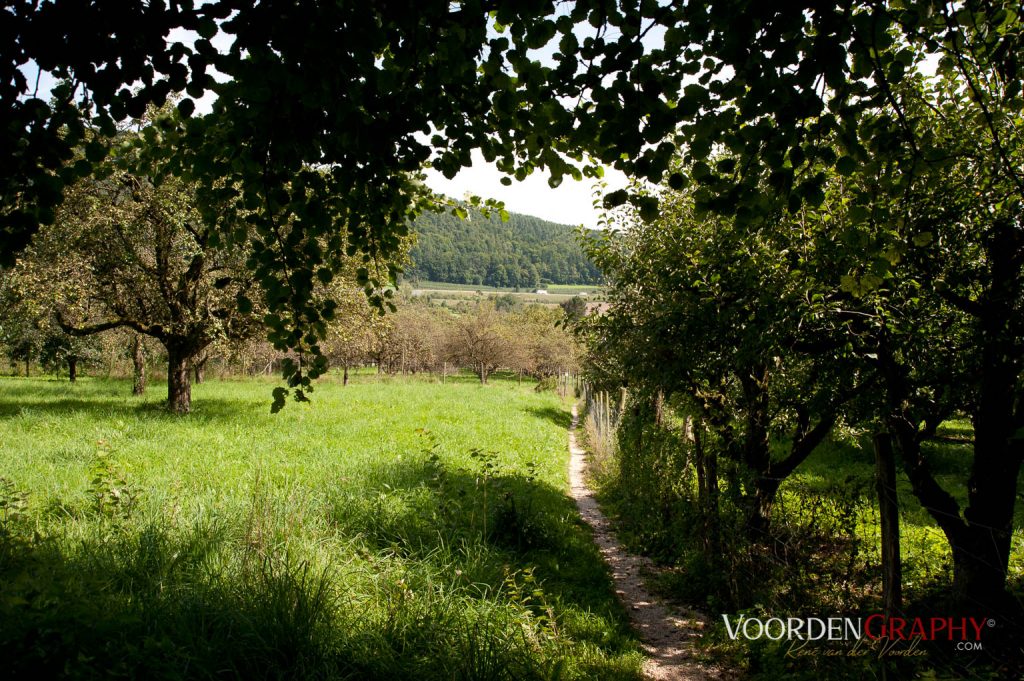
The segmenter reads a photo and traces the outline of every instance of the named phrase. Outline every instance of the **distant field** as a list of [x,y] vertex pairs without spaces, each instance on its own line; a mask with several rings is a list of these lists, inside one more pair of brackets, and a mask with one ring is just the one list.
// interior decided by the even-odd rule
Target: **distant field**
[[309,405],[291,403],[276,417],[268,413],[273,382],[256,380],[211,381],[194,387],[194,414],[179,418],[163,411],[159,383],[142,399],[132,399],[128,382],[85,378],[73,386],[55,379],[0,378],[0,656],[10,677],[193,678],[639,679],[642,658],[599,556],[566,493],[566,404],[554,394],[500,379],[482,387],[471,377],[451,377],[447,383],[359,376],[346,388],[331,380],[318,384]]
[[[419,281],[412,284],[414,290],[435,291],[461,291],[491,293],[510,293],[533,294],[533,290],[520,289],[517,293],[514,288],[502,288],[479,285],[465,284],[457,284],[441,282]],[[563,285],[553,284],[546,287],[550,294],[574,295],[585,292],[591,294],[602,295],[605,287],[598,285]]]
[[451,284],[436,282],[421,282],[413,288],[414,295],[427,297],[435,304],[439,305],[443,302],[449,306],[462,301],[505,295],[512,295],[523,303],[555,306],[582,293],[586,293],[585,299],[589,302],[603,301],[603,287],[597,286],[553,285],[547,287],[548,294],[537,294],[534,289],[528,291],[480,286]]

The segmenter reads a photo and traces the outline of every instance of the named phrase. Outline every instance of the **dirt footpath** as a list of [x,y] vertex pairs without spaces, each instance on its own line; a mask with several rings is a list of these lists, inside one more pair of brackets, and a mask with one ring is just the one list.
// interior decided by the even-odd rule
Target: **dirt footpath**
[[706,618],[694,611],[680,613],[670,609],[647,590],[642,575],[654,569],[649,559],[627,553],[617,540],[607,519],[600,510],[593,492],[586,483],[586,458],[584,450],[577,445],[575,434],[579,416],[574,405],[569,433],[571,494],[575,500],[582,518],[593,528],[594,538],[612,574],[617,594],[628,610],[632,624],[640,636],[644,650],[648,657],[644,670],[648,678],[657,681],[691,681],[728,678],[719,671],[701,664],[693,657],[693,641],[699,637]]

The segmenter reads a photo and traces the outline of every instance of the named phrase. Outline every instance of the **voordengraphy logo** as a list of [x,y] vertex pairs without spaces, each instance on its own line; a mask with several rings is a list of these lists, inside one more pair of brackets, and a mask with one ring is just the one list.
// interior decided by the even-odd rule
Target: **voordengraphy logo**
[[959,617],[937,617],[908,619],[896,617],[886,617],[880,614],[868,616],[864,621],[864,636],[872,640],[883,638],[898,640],[919,639],[925,641],[979,641],[984,628],[995,627],[995,621],[989,618]]
[[810,617],[806,618],[780,618],[776,617],[765,619],[748,617],[741,615],[734,621],[727,615],[722,615],[729,638],[735,640],[741,636],[748,640],[767,638],[773,640],[826,640],[830,641],[860,639],[864,628],[860,619],[835,617],[825,618]]
[[774,641],[875,641],[879,640],[900,641],[944,641],[979,642],[983,629],[996,626],[992,618],[956,617],[903,618],[878,614],[856,618],[847,617],[761,618],[742,615],[736,618],[722,614],[728,637],[734,641],[740,637],[749,640],[767,638]]

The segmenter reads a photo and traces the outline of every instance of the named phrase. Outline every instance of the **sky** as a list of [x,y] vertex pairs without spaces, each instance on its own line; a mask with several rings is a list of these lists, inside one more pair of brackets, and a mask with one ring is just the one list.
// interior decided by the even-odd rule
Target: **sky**
[[[500,181],[503,175],[494,165],[486,162],[480,152],[473,152],[471,166],[462,170],[456,177],[450,180],[434,169],[426,169],[426,183],[434,191],[458,199],[471,195],[502,201],[508,211],[539,217],[553,222],[597,229],[600,211],[594,207],[595,180],[589,177],[577,182],[566,175],[558,188],[553,189],[548,185],[549,174],[544,171],[536,171],[521,182],[513,178],[510,186],[502,185]],[[39,96],[46,97],[55,83],[49,73],[41,72],[33,62],[20,67],[32,87],[39,75]],[[606,167],[603,181],[606,193],[627,186],[627,177],[620,172]],[[168,42],[178,41],[191,45],[198,36],[194,32],[176,29],[168,36]],[[197,102],[197,114],[207,113],[212,107],[214,93],[209,93]],[[212,41],[221,52],[230,48],[230,36],[222,31]],[[542,59],[546,56],[541,49],[536,56]],[[553,52],[553,45],[544,49]]]
[[[546,172],[535,172],[522,181],[513,180],[511,186],[504,186],[499,182],[503,174],[492,164],[487,163],[479,152],[473,152],[472,166],[464,169],[450,181],[439,172],[431,169],[426,172],[427,177],[426,184],[434,191],[460,200],[468,193],[485,199],[492,198],[504,202],[506,210],[542,218],[554,222],[596,229],[600,212],[593,207],[594,180],[588,177],[578,182],[567,176],[556,190],[547,185],[549,176]],[[625,186],[627,182],[625,175],[613,169],[606,169],[604,181],[609,191]]]

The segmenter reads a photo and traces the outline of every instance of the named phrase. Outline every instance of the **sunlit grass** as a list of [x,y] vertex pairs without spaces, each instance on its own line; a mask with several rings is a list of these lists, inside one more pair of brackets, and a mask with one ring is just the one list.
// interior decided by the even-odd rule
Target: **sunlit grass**
[[127,381],[84,380],[75,385],[42,379],[0,379],[0,475],[11,483],[3,493],[12,510],[0,516],[0,650],[23,671],[72,670],[71,676],[136,675],[163,679],[223,675],[309,678],[639,678],[640,656],[597,553],[566,495],[566,405],[555,395],[501,380],[485,387],[468,380],[383,380],[363,375],[347,388],[328,380],[317,387],[311,404],[290,404],[280,415],[269,414],[271,381],[213,381],[194,387],[194,414],[181,418],[162,411],[159,384],[144,398],[131,398]]

